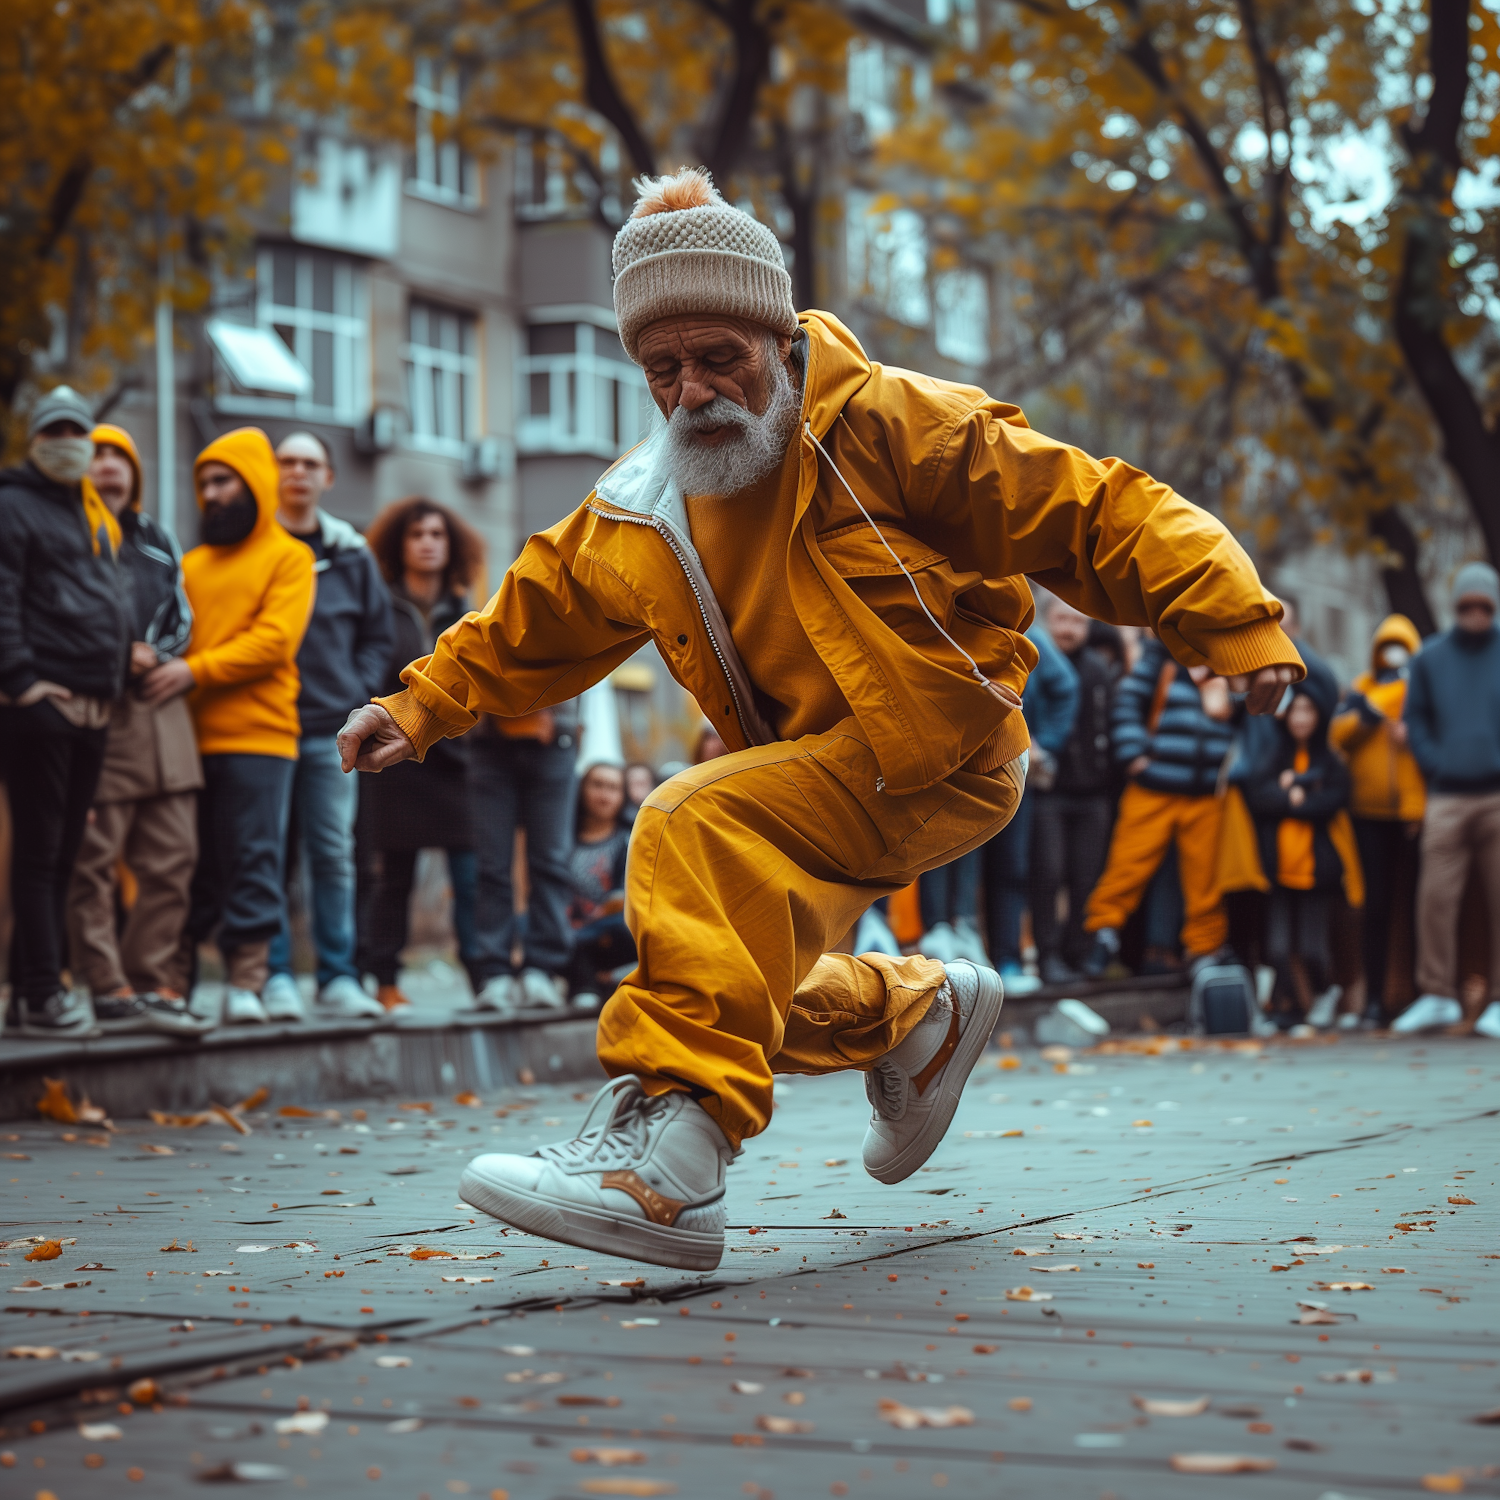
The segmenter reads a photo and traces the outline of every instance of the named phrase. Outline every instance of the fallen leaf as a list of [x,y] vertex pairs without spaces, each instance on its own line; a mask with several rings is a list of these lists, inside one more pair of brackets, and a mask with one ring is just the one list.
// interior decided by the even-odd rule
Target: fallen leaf
[[1316,1283],[1319,1289],[1350,1292],[1368,1290],[1373,1290],[1374,1286],[1370,1283],[1356,1281],[1350,1282],[1320,1282]]
[[1204,1396],[1189,1400],[1160,1399],[1132,1396],[1132,1404],[1147,1415],[1166,1417],[1189,1417],[1202,1414],[1209,1409],[1210,1397]]
[[482,1107],[483,1102],[473,1090],[465,1090],[454,1096],[453,1102],[458,1105],[468,1107]]
[[424,1424],[422,1418],[408,1417],[391,1422],[386,1425],[385,1430],[389,1433],[400,1435],[410,1434],[420,1430]]
[[842,1166],[847,1164],[847,1158],[829,1158],[824,1161],[824,1166],[829,1168]]
[[253,1133],[251,1127],[241,1119],[235,1109],[225,1107],[211,1102],[209,1106],[209,1111],[212,1115],[228,1125],[237,1133],[247,1135]]
[[1059,1252],[1049,1248],[1031,1247],[1017,1247],[1012,1250],[1012,1255],[1026,1257],[1054,1255]]
[[669,1481],[621,1476],[615,1476],[583,1480],[574,1486],[586,1494],[597,1495],[648,1497],[670,1496],[677,1494],[677,1486]]
[[415,1260],[425,1260],[435,1258],[455,1258],[453,1252],[435,1248],[419,1247],[409,1253],[409,1258]]
[[1229,1454],[1199,1453],[1195,1454],[1173,1454],[1170,1459],[1171,1467],[1178,1472],[1196,1474],[1225,1474],[1247,1472],[1261,1472],[1275,1470],[1276,1462],[1268,1458]]
[[176,1155],[174,1148],[154,1143],[142,1143],[141,1149],[150,1154],[166,1156]]
[[597,1463],[603,1466],[609,1467],[646,1462],[646,1455],[642,1451],[631,1448],[610,1446],[577,1447],[570,1452],[571,1460],[578,1463]]
[[99,1441],[120,1440],[123,1436],[122,1430],[117,1424],[105,1422],[92,1424],[88,1423],[80,1424],[78,1430],[81,1436],[87,1441]]
[[848,1216],[835,1208],[828,1214],[821,1217],[826,1220],[846,1220]]
[[62,1252],[60,1240],[46,1240],[24,1256],[24,1260],[30,1262],[48,1261],[60,1258]]
[[1035,1270],[1039,1273],[1052,1274],[1070,1272],[1080,1272],[1081,1266],[1074,1264],[1064,1264],[1049,1266],[1038,1266]]
[[54,1346],[36,1346],[19,1345],[6,1349],[5,1358],[27,1358],[39,1360],[46,1360],[58,1357],[59,1352]]
[[154,1403],[159,1397],[161,1393],[155,1381],[149,1377],[143,1377],[131,1383],[127,1388],[127,1394],[134,1403],[142,1406]]
[[1500,1406],[1476,1415],[1469,1420],[1478,1425],[1500,1425]]
[[268,1101],[271,1093],[267,1087],[263,1086],[256,1089],[250,1096],[231,1107],[234,1113],[241,1114],[257,1108]]
[[162,1253],[197,1253],[191,1240],[186,1245],[180,1244],[174,1236],[174,1240],[167,1246],[159,1247]]
[[379,1368],[401,1368],[410,1367],[414,1361],[408,1356],[392,1354],[376,1355],[375,1362]]
[[615,1396],[603,1396],[584,1394],[563,1394],[555,1398],[559,1406],[578,1407],[583,1406],[594,1407],[619,1407],[622,1403],[622,1398]]
[[1155,1268],[1155,1262],[1138,1262],[1136,1268],[1150,1270]]
[[972,1350],[973,1354],[988,1355],[996,1353],[998,1349],[998,1345],[984,1344],[975,1344]]
[[1143,1128],[1154,1128],[1152,1120],[1143,1118],[1132,1122],[1132,1127]]
[[1017,1397],[1012,1399],[1007,1403],[1010,1410],[1022,1413],[1030,1411],[1033,1405],[1032,1397]]
[[942,1428],[972,1425],[974,1421],[973,1413],[967,1408],[957,1405],[944,1408],[915,1408],[893,1400],[886,1399],[879,1402],[879,1415],[881,1420],[902,1430],[915,1430],[923,1427]]
[[1385,1267],[1381,1270],[1383,1274],[1406,1274],[1406,1268],[1402,1267]]
[[1462,1196],[1448,1196],[1447,1201],[1450,1205],[1471,1206],[1475,1206],[1475,1200]]
[[1319,1380],[1326,1383],[1352,1383],[1356,1384],[1389,1383],[1397,1379],[1394,1371],[1376,1371],[1368,1369],[1352,1369],[1348,1370],[1323,1372],[1319,1374]]
[[68,1289],[73,1289],[91,1284],[90,1280],[78,1281],[69,1281],[57,1283],[43,1283],[33,1278],[19,1285],[11,1287],[10,1291],[16,1293],[42,1291],[54,1291]]
[[1451,1493],[1462,1493],[1464,1489],[1464,1476],[1460,1473],[1453,1472],[1445,1474],[1427,1474],[1422,1477],[1422,1488],[1430,1492]]
[[475,1276],[455,1275],[441,1277],[442,1281],[446,1283],[478,1284],[485,1283],[492,1283],[495,1279],[491,1276]]
[[176,1114],[150,1109],[148,1115],[154,1123],[165,1126],[181,1128],[195,1128],[206,1123],[213,1117],[209,1111],[202,1111],[189,1114]]
[[632,1279],[602,1280],[597,1283],[606,1286],[635,1288],[644,1287],[645,1283],[645,1277],[639,1277]]
[[764,1390],[764,1384],[745,1380],[736,1380],[731,1383],[731,1388],[735,1393],[750,1395],[758,1394]]
[[1322,1309],[1309,1308],[1304,1310],[1296,1321],[1301,1325],[1306,1326],[1339,1325],[1339,1319],[1334,1315]]
[[810,1432],[814,1430],[814,1423],[808,1421],[769,1414],[761,1414],[756,1416],[755,1425],[760,1430],[778,1435],[790,1435]]
[[418,1101],[399,1104],[398,1108],[408,1111],[431,1113],[434,1105],[429,1101]]
[[330,1418],[326,1411],[298,1411],[287,1418],[277,1419],[274,1423],[275,1431],[280,1434],[296,1434],[317,1435],[327,1427]]
[[1027,1285],[1015,1288],[1007,1289],[1005,1295],[1006,1300],[1012,1300],[1022,1302],[1040,1302],[1053,1300],[1052,1294],[1035,1291]]
[[68,1094],[67,1085],[61,1080],[43,1077],[44,1093],[37,1105],[39,1115],[67,1124],[79,1123],[79,1115]]

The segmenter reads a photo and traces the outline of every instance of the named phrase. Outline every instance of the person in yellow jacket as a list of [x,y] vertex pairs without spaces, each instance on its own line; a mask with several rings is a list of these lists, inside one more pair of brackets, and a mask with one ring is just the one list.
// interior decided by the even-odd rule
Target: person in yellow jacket
[[1408,930],[1414,913],[1421,831],[1426,802],[1425,780],[1409,747],[1404,714],[1410,661],[1422,643],[1415,625],[1402,614],[1390,614],[1379,624],[1371,641],[1371,669],[1356,678],[1342,707],[1330,725],[1329,742],[1347,758],[1351,781],[1350,807],[1365,883],[1362,946],[1363,970],[1366,984],[1364,1022],[1376,1026],[1383,1021],[1391,937],[1398,895],[1406,909]]
[[183,558],[183,581],[194,619],[186,656],[162,663],[145,676],[140,693],[149,705],[188,691],[204,773],[198,820],[200,850],[184,938],[192,954],[216,929],[228,979],[222,1018],[230,1024],[272,1020],[259,998],[268,977],[268,944],[283,922],[283,865],[292,778],[299,742],[297,653],[311,613],[315,585],[312,553],[277,523],[279,471],[268,437],[256,428],[242,428],[220,437],[203,450],[194,467],[203,541]]
[[1023,789],[1028,741],[1019,699],[1037,652],[1022,632],[1033,616],[1027,573],[1088,614],[1152,626],[1187,666],[1238,677],[1253,709],[1267,711],[1302,669],[1246,554],[1217,521],[1127,463],[1096,460],[1030,430],[1018,409],[971,388],[872,363],[846,328],[825,312],[797,313],[776,235],[722,200],[700,168],[648,183],[614,246],[616,308],[623,347],[641,366],[667,425],[617,463],[573,515],[529,541],[488,606],[456,623],[402,676],[407,688],[354,713],[339,738],[345,769],[380,770],[474,726],[480,712],[515,717],[574,696],[652,641],[716,728],[730,753],[672,777],[647,798],[633,827],[625,906],[639,961],[600,1014],[598,1054],[611,1077],[578,1137],[525,1156],[483,1155],[462,1174],[462,1197],[503,1221],[559,1241],[682,1268],[713,1268],[722,1256],[726,1164],[770,1117],[773,1074],[863,1069],[872,1106],[863,1163],[876,1179],[896,1183],[921,1167],[939,1143],[1001,1010],[999,975],[968,962],[829,953],[872,902],[988,840],[1012,817]]

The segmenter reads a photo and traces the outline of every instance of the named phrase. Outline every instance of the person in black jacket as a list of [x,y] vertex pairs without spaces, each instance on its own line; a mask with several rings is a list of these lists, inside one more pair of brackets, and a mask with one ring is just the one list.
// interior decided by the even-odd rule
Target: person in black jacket
[[[398,985],[399,958],[407,940],[410,898],[418,853],[425,848],[441,848],[446,854],[453,897],[452,918],[460,957],[477,989],[475,922],[476,854],[468,782],[469,745],[462,739],[447,739],[432,747],[422,762],[403,762],[398,774],[362,777],[359,834],[363,887],[359,902],[359,966],[376,977],[378,1001],[387,1012],[409,1004]],[[400,672],[413,660],[431,653],[439,636],[469,610],[467,591],[477,578],[483,562],[483,543],[475,532],[448,509],[420,496],[388,506],[369,527],[366,540],[391,592],[395,640],[381,692],[401,690]]]
[[[1087,899],[1104,867],[1114,807],[1110,723],[1113,685],[1109,663],[1089,646],[1091,620],[1063,601],[1054,599],[1044,618],[1045,629],[1077,672],[1079,689],[1077,713],[1071,733],[1058,755],[1055,775],[1048,790],[1031,790],[1034,803],[1031,860],[1033,933],[1038,951],[1040,977],[1045,985],[1077,980],[1087,941],[1082,926]],[[1061,887],[1068,892],[1067,928],[1057,918],[1057,894]]]
[[28,462],[0,473],[0,732],[13,822],[11,881],[14,921],[10,963],[12,1021],[23,1034],[58,1035],[90,1030],[94,1023],[88,1004],[69,997],[61,979],[67,951],[66,905],[69,882],[102,766],[111,705],[121,691],[130,636],[125,589],[115,558],[120,528],[84,479],[93,457],[92,414],[81,396],[66,386],[43,395],[30,413]]
[[1327,1025],[1332,1021],[1340,992],[1330,984],[1331,963],[1329,937],[1332,897],[1344,878],[1343,862],[1329,835],[1330,820],[1349,804],[1350,782],[1347,765],[1328,743],[1328,726],[1337,702],[1320,676],[1311,675],[1295,687],[1292,702],[1277,724],[1277,746],[1243,783],[1244,798],[1255,820],[1261,868],[1271,884],[1266,913],[1266,958],[1276,970],[1284,1017]]
[[[342,774],[335,738],[349,712],[365,702],[386,680],[394,638],[391,601],[373,554],[356,528],[321,509],[320,500],[334,482],[333,464],[320,438],[300,431],[283,438],[275,451],[280,472],[278,519],[285,530],[313,551],[316,586],[314,609],[298,653],[300,741],[293,783],[289,872],[305,857],[319,1004],[324,1016],[346,1018],[384,1014],[362,988],[356,962],[354,836],[360,781]],[[270,975],[261,999],[270,1020],[303,1020],[302,998],[293,975],[290,933],[285,921],[269,952]]]

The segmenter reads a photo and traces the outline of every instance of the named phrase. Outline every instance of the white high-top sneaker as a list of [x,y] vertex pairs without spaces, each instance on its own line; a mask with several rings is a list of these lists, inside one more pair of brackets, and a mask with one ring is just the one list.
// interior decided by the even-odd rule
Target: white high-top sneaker
[[866,1091],[874,1111],[863,1143],[863,1161],[868,1173],[890,1185],[904,1180],[926,1162],[949,1128],[965,1083],[997,1025],[1003,1002],[1003,988],[999,973],[962,959],[946,964],[948,979],[938,990],[923,1017],[902,1042],[866,1073]]
[[626,1258],[688,1270],[713,1270],[721,1261],[727,1212],[724,1201],[726,1167],[736,1154],[712,1118],[682,1091],[648,1097],[635,1075],[624,1075],[603,1086],[576,1138],[523,1155],[486,1154],[472,1161],[462,1175],[459,1192],[464,1201],[514,1227],[556,1241]]

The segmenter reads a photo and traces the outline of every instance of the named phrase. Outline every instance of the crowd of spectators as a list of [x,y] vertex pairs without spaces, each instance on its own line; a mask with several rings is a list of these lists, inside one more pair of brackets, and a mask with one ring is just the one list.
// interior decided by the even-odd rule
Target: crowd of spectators
[[[502,1014],[597,1009],[636,958],[624,911],[625,864],[635,812],[675,767],[590,762],[576,700],[515,719],[493,719],[373,778],[343,774],[335,736],[353,707],[400,687],[400,673],[477,601],[486,562],[480,537],[448,508],[421,496],[386,507],[363,534],[322,507],[338,478],[325,445],[305,431],[272,443],[251,427],[216,438],[194,464],[201,543],[184,554],[142,506],[142,467],[131,436],[62,386],[32,408],[27,461],[0,473],[0,739],[12,827],[9,1027],[31,1036],[145,1030],[192,1036],[215,1026],[383,1016],[410,1006],[399,980],[420,853],[446,857],[453,935],[478,1008]],[[1472,1022],[1480,1035],[1500,1036],[1500,575],[1471,562],[1454,579],[1452,627],[1423,642],[1409,620],[1393,614],[1374,633],[1369,667],[1344,691],[1330,667],[1299,641],[1308,672],[1271,719],[1249,719],[1223,680],[1181,666],[1149,632],[1104,626],[1045,593],[1028,636],[1038,655],[1021,704],[1031,738],[1026,797],[1003,832],[874,908],[849,941],[994,965],[1013,995],[1240,961],[1256,970],[1260,1008],[1281,1027],[1385,1026],[1401,1034]],[[1488,976],[1462,994],[1461,917],[1471,880],[1482,893]],[[313,962],[312,1003],[295,975],[288,888],[302,892]],[[706,720],[691,753],[696,764],[726,752]],[[223,986],[198,986],[200,954],[217,947]]]

